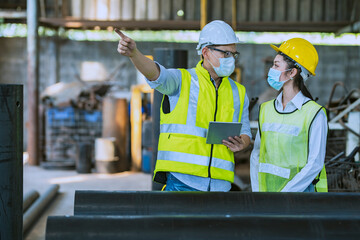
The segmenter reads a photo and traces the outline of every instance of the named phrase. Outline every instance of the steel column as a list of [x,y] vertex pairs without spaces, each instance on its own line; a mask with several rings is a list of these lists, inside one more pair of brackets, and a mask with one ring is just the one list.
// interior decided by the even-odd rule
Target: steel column
[[39,165],[39,123],[38,119],[39,109],[39,98],[38,87],[39,89],[38,74],[39,71],[38,66],[39,59],[38,48],[38,0],[27,0],[27,26],[28,30],[27,43],[27,60],[28,64],[27,69],[27,92],[28,114],[28,122],[27,126],[28,134],[27,141],[29,157],[29,163],[32,165]]

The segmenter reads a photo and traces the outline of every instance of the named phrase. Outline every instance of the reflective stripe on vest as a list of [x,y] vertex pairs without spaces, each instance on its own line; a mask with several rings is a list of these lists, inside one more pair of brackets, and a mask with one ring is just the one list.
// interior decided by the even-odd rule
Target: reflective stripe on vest
[[[159,151],[158,154],[158,158],[164,160],[181,162],[186,163],[194,164],[195,161],[197,165],[209,166],[209,157],[205,156],[196,155],[187,153],[183,153],[166,151]],[[234,169],[234,163],[227,161],[223,159],[213,158],[212,161],[212,167],[220,168],[221,169],[231,171]]]
[[[160,132],[156,167],[154,173],[154,179],[156,182],[158,173],[167,172],[177,172],[204,177],[208,177],[210,167],[211,178],[220,179],[232,182],[234,177],[234,157],[232,152],[223,145],[214,145],[211,160],[211,166],[209,166],[210,162],[211,145],[206,144],[206,137],[208,125],[210,121],[214,121],[215,107],[215,88],[210,80],[210,75],[201,65],[200,61],[196,68],[187,70],[181,68],[182,76],[180,96],[175,107],[171,112],[167,114],[163,113],[161,109]],[[216,116],[216,121],[238,122],[241,118],[245,95],[245,88],[241,85],[227,78],[223,78],[222,82],[219,88],[218,110]]]
[[[259,160],[259,191],[269,191],[274,192],[281,191],[307,163],[308,155],[308,149],[309,133],[312,122],[322,107],[313,101],[309,101],[302,106],[301,110],[296,110],[291,113],[280,113],[276,111],[275,104],[275,100],[261,104],[259,115],[259,129],[261,138],[261,142]],[[322,190],[327,186],[325,172],[325,180],[322,172],[317,187]]]

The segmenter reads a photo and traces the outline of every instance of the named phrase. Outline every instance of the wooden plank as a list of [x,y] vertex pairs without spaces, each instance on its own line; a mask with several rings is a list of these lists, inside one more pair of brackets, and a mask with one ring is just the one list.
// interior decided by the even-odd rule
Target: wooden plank
[[285,15],[285,13],[288,9],[285,8],[285,1],[287,0],[275,0],[273,1],[274,7],[274,21],[282,21],[286,20]]
[[232,0],[224,0],[222,1],[223,5],[221,9],[222,13],[222,20],[226,21],[227,22],[231,25],[232,19]]
[[96,3],[96,19],[99,20],[107,20],[108,18],[109,12],[109,7],[111,6],[107,4],[109,4],[108,0],[97,0]]
[[300,3],[300,17],[299,15],[300,21],[307,22],[305,21],[310,21],[311,17],[311,0],[301,0]]
[[84,8],[83,13],[83,17],[84,19],[88,19],[95,20],[96,18],[96,11],[97,7],[96,4],[96,0],[89,0],[84,3],[83,6]]
[[196,1],[194,0],[189,0],[185,1],[185,8],[184,13],[185,11],[185,19],[188,20],[194,20],[195,18],[195,9]]
[[159,11],[160,7],[159,4],[159,0],[148,0],[148,5],[147,12],[148,16],[147,14],[149,20],[158,20],[159,18]]
[[134,8],[133,1],[131,0],[122,0],[122,8],[121,12],[122,16],[122,20],[133,20],[134,18]]
[[[184,0],[177,0],[173,2],[173,9],[172,7],[173,15],[175,20],[183,20],[184,18],[185,3]],[[184,15],[181,15],[182,14]]]
[[325,9],[326,14],[325,17],[325,21],[334,21],[336,18],[336,0],[326,0]]
[[121,0],[109,0],[110,7],[109,8],[109,20],[120,20],[121,18]]
[[212,20],[222,20],[222,13],[223,1],[221,0],[208,0],[208,5],[209,13],[210,13],[208,17],[209,19],[209,23]]
[[272,10],[274,6],[273,5],[273,1],[275,0],[262,0],[261,9],[261,15],[260,20],[263,21],[273,21],[273,14]]
[[243,22],[247,20],[247,0],[237,0],[237,21],[239,22]]
[[336,6],[335,10],[336,12],[336,20],[342,20],[342,18],[344,14],[343,15],[344,11],[343,12],[345,4],[346,1],[338,1],[338,0],[335,2]]
[[298,0],[288,0],[288,15],[287,20],[290,21],[297,21],[298,19]]
[[173,19],[171,17],[171,9],[172,1],[168,0],[159,0],[161,1],[160,4],[160,19],[163,20],[169,20]]
[[250,2],[250,6],[249,4],[250,9],[249,13],[250,13],[249,17],[249,21],[252,22],[256,22],[260,21],[260,9],[261,5],[260,0],[253,0],[251,1]]
[[138,20],[143,20],[147,19],[147,0],[135,0],[135,19]]
[[193,20],[195,20],[200,21],[201,17],[201,13],[199,12],[201,12],[200,7],[201,9],[201,3],[200,5],[201,0],[195,0],[195,15]]
[[323,13],[324,6],[323,8],[324,1],[322,0],[313,0],[312,3],[312,8],[313,10],[311,14],[312,14],[312,21],[322,21],[324,18],[324,11]]

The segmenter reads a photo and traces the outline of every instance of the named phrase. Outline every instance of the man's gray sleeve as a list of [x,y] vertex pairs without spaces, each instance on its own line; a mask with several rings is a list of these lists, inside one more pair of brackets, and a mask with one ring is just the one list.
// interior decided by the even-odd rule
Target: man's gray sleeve
[[247,94],[245,96],[243,110],[241,120],[242,125],[241,134],[245,134],[249,136],[251,140],[251,138],[252,138],[250,126],[249,115],[249,100]]
[[146,78],[147,82],[152,89],[155,89],[161,93],[167,95],[171,96],[172,95],[176,95],[179,91],[180,93],[181,83],[181,71],[178,69],[167,69],[160,64],[156,62],[155,62],[158,66],[160,70],[160,74],[158,78],[154,81],[151,81],[147,79]]

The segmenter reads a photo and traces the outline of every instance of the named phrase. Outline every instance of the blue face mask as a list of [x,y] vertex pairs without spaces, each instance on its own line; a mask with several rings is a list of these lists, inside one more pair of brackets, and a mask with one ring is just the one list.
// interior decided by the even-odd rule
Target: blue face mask
[[280,82],[280,76],[282,72],[290,71],[292,69],[288,69],[284,71],[280,71],[272,68],[270,68],[268,73],[268,77],[267,80],[270,86],[277,90],[278,91],[283,87],[284,83],[291,79],[289,79],[285,81]]
[[219,60],[220,66],[218,67],[214,67],[211,63],[210,61],[209,61],[214,70],[219,77],[225,77],[230,76],[233,72],[235,68],[235,61],[234,57],[230,57],[228,58],[218,58]]

